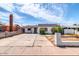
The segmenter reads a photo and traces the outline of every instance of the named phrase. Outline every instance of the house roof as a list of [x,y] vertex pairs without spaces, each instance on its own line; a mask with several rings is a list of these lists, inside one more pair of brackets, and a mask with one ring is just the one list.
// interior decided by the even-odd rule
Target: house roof
[[26,25],[28,26],[23,26],[23,28],[34,27],[39,27],[36,25]]
[[22,27],[24,28],[28,28],[31,27],[29,28],[40,27],[49,27],[60,26],[57,24],[39,24],[37,25],[27,25]]
[[38,24],[38,26],[47,26],[45,27],[49,26],[48,27],[56,26],[60,26],[57,24]]
[[63,28],[79,28],[79,26],[76,26],[73,25],[69,26],[63,26]]

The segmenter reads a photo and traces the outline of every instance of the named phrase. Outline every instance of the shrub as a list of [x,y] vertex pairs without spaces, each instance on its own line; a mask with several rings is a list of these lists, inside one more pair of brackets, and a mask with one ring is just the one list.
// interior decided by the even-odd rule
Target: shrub
[[40,28],[40,34],[45,35],[46,33],[45,34],[45,29],[44,28]]
[[52,34],[54,34],[54,28],[51,29]]
[[52,33],[58,32],[61,33],[63,32],[63,29],[59,26],[55,26],[57,27],[53,27],[51,30]]

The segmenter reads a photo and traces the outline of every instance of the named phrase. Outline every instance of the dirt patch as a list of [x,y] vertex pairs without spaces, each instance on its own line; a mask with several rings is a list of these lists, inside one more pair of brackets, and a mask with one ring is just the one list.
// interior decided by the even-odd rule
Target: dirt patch
[[63,41],[79,41],[79,36],[77,35],[62,35],[61,38]]
[[50,41],[54,41],[54,35],[45,35],[46,38]]
[[[76,35],[72,34],[68,35],[70,34],[66,35],[61,35],[61,40],[64,41],[79,41],[79,37]],[[44,35],[49,41],[53,42],[54,40],[54,35]]]

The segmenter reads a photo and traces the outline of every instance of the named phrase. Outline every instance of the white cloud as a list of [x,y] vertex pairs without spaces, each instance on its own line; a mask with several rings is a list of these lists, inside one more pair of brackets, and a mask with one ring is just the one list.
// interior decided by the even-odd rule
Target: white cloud
[[60,24],[67,26],[69,26],[75,24],[79,24],[78,21],[74,21],[74,18],[71,18],[67,20],[62,20],[62,23]]
[[1,7],[8,11],[12,12],[13,10],[13,4],[11,3],[0,3],[0,7]]
[[15,13],[13,13],[13,15],[14,19],[18,20],[22,18],[24,18]]
[[[9,25],[8,21],[9,23],[9,17],[10,13],[6,13],[0,12],[1,16],[0,14],[0,22],[7,23],[7,25]],[[22,20],[23,17],[20,16],[15,13],[13,13],[13,20],[15,24],[21,24]]]
[[[41,7],[40,4],[35,4],[37,5],[33,4],[24,4],[24,5],[21,10],[21,12],[22,12],[32,15],[32,16],[42,18],[47,21],[52,22],[60,22],[62,20],[64,11],[60,8],[53,5],[50,6],[55,6],[52,8],[56,8],[55,9],[53,12],[50,11],[51,10],[47,10],[44,8],[39,8]],[[58,10],[56,11],[60,12],[59,16],[58,16],[54,14],[51,15],[50,13],[53,13],[54,12],[55,14],[55,10]]]
[[[13,9],[16,7],[12,4],[14,3],[0,3],[0,7],[4,8],[5,10],[10,11],[5,13],[0,11],[0,15],[1,13],[0,17],[4,23],[5,20],[6,20],[8,23],[9,19],[9,15],[12,14],[13,14],[14,24],[15,22],[19,23],[19,21],[23,21],[19,19],[22,19],[22,16],[19,16],[17,13],[13,12]],[[2,19],[6,19],[4,20]],[[18,8],[18,7],[17,6],[17,8]],[[18,9],[18,11],[19,11],[19,10]]]
[[[7,18],[9,19],[9,15],[12,13],[6,13],[0,12],[1,16],[0,14],[0,17]],[[15,13],[13,13],[13,18],[17,20],[18,19],[20,19],[23,18]]]
[[[17,10],[26,14],[28,14],[32,16],[37,18],[41,18],[46,21],[50,22],[54,23],[52,22],[59,23],[61,22],[65,20],[63,20],[64,11],[62,7],[60,6],[55,5],[57,4],[52,4],[49,6],[44,6],[49,8],[51,7],[55,10],[48,10],[43,7],[43,5],[39,4],[27,3],[28,4],[23,4],[25,5],[21,6],[21,9]],[[18,15],[17,13],[13,12],[13,10],[15,7],[12,3],[7,3],[3,4],[4,3],[0,4],[0,8],[1,7],[7,10],[7,11],[11,11],[9,12],[13,13],[14,18],[14,22],[21,23],[23,17]],[[8,18],[10,13],[5,13],[7,14],[0,12],[1,16],[6,17],[4,18]],[[16,6],[17,9],[19,7],[17,6]],[[16,9],[15,10],[16,12]],[[15,19],[16,19],[16,20],[15,21]]]

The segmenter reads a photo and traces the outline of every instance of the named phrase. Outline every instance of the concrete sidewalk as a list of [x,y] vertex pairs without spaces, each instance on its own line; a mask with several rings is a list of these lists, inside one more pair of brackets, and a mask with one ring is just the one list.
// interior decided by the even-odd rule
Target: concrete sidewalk
[[22,35],[18,35],[11,37],[5,38],[0,40],[0,55],[79,55],[79,47],[67,47],[63,48],[57,47],[47,39],[46,40],[45,36],[37,34],[20,34]]

